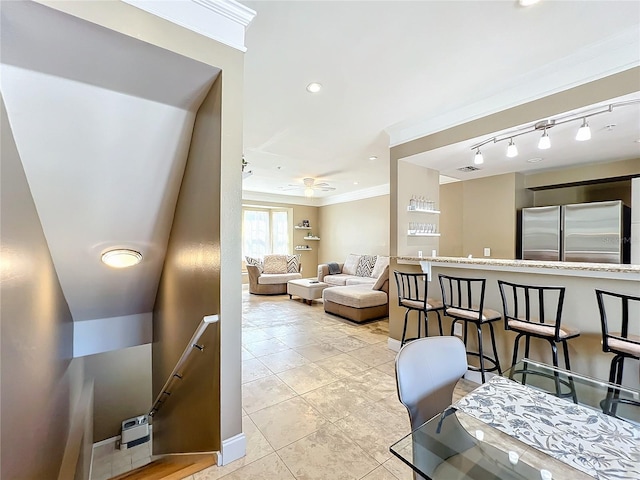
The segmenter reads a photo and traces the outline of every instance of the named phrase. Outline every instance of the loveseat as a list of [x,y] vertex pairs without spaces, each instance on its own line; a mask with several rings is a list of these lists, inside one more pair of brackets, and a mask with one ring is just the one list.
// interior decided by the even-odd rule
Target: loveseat
[[[388,315],[389,269],[389,257],[381,256],[349,255],[343,264],[338,264],[340,269],[339,273],[329,274],[329,264],[319,265],[318,270],[318,280],[331,285],[323,291],[323,300],[325,312],[337,315],[359,323],[366,321],[384,317]],[[337,269],[336,264],[333,269]]]
[[267,295],[287,294],[287,281],[302,278],[302,265],[300,262],[300,255],[265,255],[263,259],[249,257],[245,257],[247,271],[249,279],[249,290],[250,294]]

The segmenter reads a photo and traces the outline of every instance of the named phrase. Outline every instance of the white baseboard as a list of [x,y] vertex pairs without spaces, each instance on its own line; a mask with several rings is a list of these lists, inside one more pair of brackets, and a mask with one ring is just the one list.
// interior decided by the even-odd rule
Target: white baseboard
[[401,341],[389,337],[388,340],[387,345],[390,350],[397,352],[400,350],[401,346]]
[[243,432],[230,438],[223,440],[220,454],[218,456],[218,466],[226,465],[245,456],[246,454],[246,438]]

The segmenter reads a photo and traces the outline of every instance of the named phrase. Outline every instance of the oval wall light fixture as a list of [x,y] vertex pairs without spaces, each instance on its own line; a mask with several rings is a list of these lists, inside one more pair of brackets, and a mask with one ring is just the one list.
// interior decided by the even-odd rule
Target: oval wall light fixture
[[130,249],[113,249],[102,254],[101,258],[102,262],[111,267],[116,268],[127,268],[138,264],[142,261],[143,257],[141,253]]

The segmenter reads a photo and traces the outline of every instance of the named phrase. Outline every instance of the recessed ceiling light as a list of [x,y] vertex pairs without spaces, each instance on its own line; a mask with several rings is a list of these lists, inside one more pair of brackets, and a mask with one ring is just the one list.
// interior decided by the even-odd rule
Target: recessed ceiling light
[[111,267],[116,268],[127,268],[136,265],[141,262],[143,257],[141,253],[130,249],[113,249],[102,254],[101,258],[102,262]]
[[317,93],[322,89],[322,85],[321,84],[316,82],[311,82],[313,83],[308,84],[306,88],[307,91],[311,93]]
[[635,140],[635,143],[640,143],[640,139],[636,139],[638,140]]
[[539,2],[539,0],[519,0],[519,4],[524,7],[530,6]]
[[618,125],[614,123],[615,124],[609,124],[604,127],[606,130],[611,131]]
[[354,185],[358,185],[360,183],[358,181],[354,181],[353,183]]
[[542,161],[544,159],[541,157],[535,157],[527,160],[528,163],[537,163]]
[[377,159],[379,157],[375,156],[370,156],[369,159],[370,160],[372,161]]

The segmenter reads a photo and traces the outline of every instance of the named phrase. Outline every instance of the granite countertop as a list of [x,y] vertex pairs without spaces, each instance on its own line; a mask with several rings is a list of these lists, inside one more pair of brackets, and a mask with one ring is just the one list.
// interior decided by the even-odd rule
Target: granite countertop
[[561,270],[572,270],[596,272],[604,272],[633,273],[640,274],[640,265],[620,264],[592,263],[548,261],[526,260],[518,260],[483,258],[451,257],[426,257],[402,256],[395,256],[396,260],[401,261],[413,262],[428,261],[438,264],[461,264],[494,267],[508,267],[539,268]]

